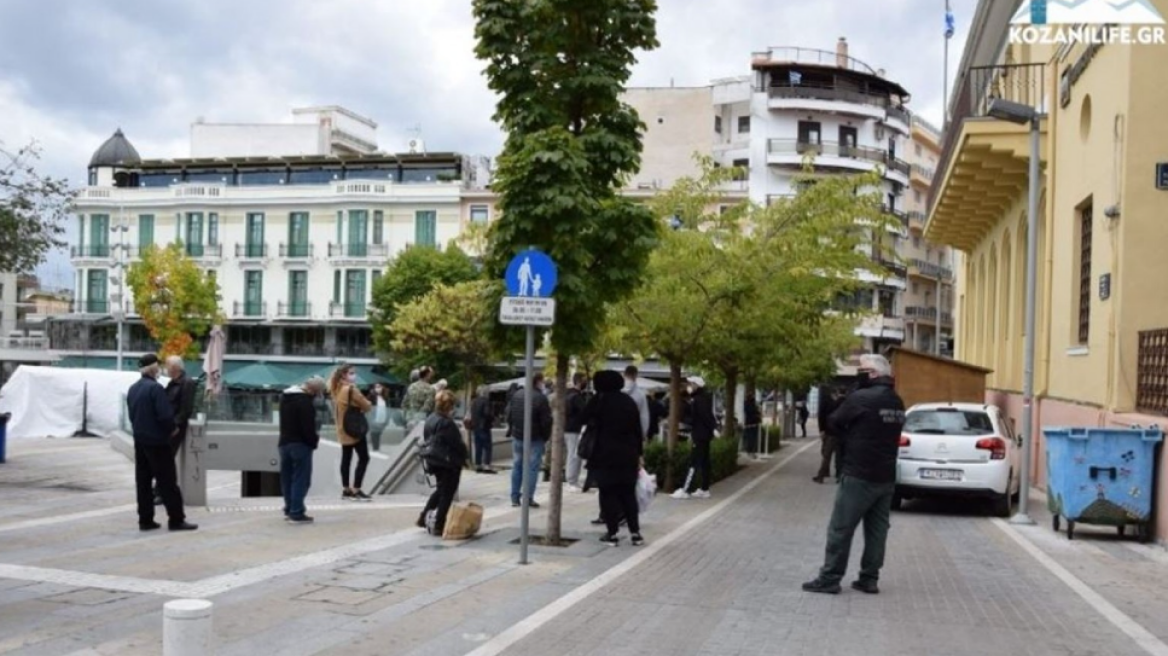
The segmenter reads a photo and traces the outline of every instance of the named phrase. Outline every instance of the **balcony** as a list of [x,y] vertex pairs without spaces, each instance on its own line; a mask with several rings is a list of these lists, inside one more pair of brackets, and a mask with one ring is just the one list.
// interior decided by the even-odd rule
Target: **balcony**
[[1138,337],[1136,407],[1139,412],[1158,415],[1168,415],[1168,329],[1158,329],[1146,331],[1140,331]]
[[918,259],[914,259],[909,262],[908,274],[913,276],[926,278],[932,280],[936,280],[939,278],[944,281],[952,280],[953,276],[952,270],[937,264]]
[[[932,241],[967,251],[975,249],[980,242],[1025,194],[1028,185],[1029,145],[1029,126],[1010,123],[989,117],[988,109],[994,99],[1003,99],[1048,111],[1049,106],[1045,64],[1014,64],[971,67],[962,73],[955,86],[955,96],[950,105],[952,120],[944,139],[938,170],[940,174],[930,189],[926,236]],[[1040,122],[1040,153],[1047,158],[1048,120]]]
[[267,243],[254,243],[238,244],[235,245],[235,258],[242,260],[253,260],[266,259],[268,255]]
[[[937,308],[933,307],[913,306],[907,306],[905,309],[905,317],[910,321],[918,323],[931,323],[935,324],[937,316]],[[942,324],[947,326],[951,326],[953,322],[953,318],[951,312],[942,312],[941,316]]]
[[882,256],[874,256],[872,260],[886,271],[893,277],[900,279],[904,279],[907,274],[907,268],[905,264]]
[[927,216],[924,212],[916,211],[911,211],[906,214],[908,229],[915,234],[919,235],[923,232],[926,222]]
[[196,259],[222,259],[222,244],[184,244],[184,251],[187,256]]
[[312,304],[307,301],[294,301],[289,303],[281,302],[277,303],[277,317],[283,319],[308,318],[312,316]]
[[830,85],[802,84],[794,85],[784,81],[779,81],[767,88],[769,98],[768,105],[771,109],[800,109],[812,111],[826,111],[841,112],[881,120],[887,116],[888,97]]
[[336,357],[363,358],[368,358],[375,357],[372,346],[368,344],[337,344],[333,352]]
[[915,164],[911,166],[910,178],[910,182],[926,188],[930,186],[935,176],[935,171],[936,170]]
[[267,302],[235,302],[233,306],[233,317],[240,318],[251,318],[262,319],[267,317]]
[[941,131],[926,120],[917,115],[913,115],[911,123],[911,133],[913,140],[923,142],[937,149],[941,148]]
[[330,317],[343,319],[366,320],[368,313],[368,305],[363,302],[354,302],[338,303],[334,302],[330,304]]
[[227,344],[227,353],[234,355],[274,355],[275,351],[274,344],[267,342],[232,341]]
[[887,109],[886,125],[895,129],[905,136],[910,135],[910,127],[912,120],[912,114],[903,106],[888,104]]
[[898,219],[901,227],[900,233],[903,233],[903,228],[907,226],[907,216],[904,211],[887,205],[888,204],[882,204],[881,209],[882,212]]
[[388,244],[350,243],[341,244],[335,243],[329,243],[328,252],[330,259],[345,259],[362,260],[369,259],[376,260],[388,258]]
[[108,244],[93,245],[76,246],[70,247],[70,254],[72,259],[77,260],[107,260],[112,258],[112,247]]
[[302,243],[290,244],[280,243],[279,248],[279,257],[289,259],[312,259],[314,256],[314,245],[310,243]]
[[768,144],[768,163],[796,167],[802,166],[804,157],[813,156],[815,167],[829,167],[846,169],[854,171],[871,171],[875,165],[885,166],[888,175],[907,185],[910,168],[909,164],[893,156],[883,149],[830,142],[815,143],[796,139],[769,139]]

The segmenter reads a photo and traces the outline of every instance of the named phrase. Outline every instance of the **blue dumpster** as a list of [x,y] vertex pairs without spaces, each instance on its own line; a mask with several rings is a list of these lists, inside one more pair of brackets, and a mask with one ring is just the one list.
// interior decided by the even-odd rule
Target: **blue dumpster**
[[1045,428],[1044,433],[1047,445],[1048,501],[1054,531],[1060,530],[1060,518],[1066,518],[1068,539],[1073,539],[1075,523],[1114,526],[1122,536],[1128,525],[1137,527],[1141,540],[1151,540],[1156,446],[1164,439],[1160,428],[1141,429],[1083,428]]
[[6,435],[7,423],[11,417],[11,413],[0,413],[0,463],[4,463],[6,459]]

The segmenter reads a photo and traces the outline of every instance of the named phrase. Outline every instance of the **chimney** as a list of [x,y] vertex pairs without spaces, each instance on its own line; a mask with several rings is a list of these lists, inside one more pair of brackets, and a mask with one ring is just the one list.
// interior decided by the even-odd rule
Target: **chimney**
[[837,61],[837,67],[842,68],[848,68],[848,45],[846,37],[840,37],[836,47]]

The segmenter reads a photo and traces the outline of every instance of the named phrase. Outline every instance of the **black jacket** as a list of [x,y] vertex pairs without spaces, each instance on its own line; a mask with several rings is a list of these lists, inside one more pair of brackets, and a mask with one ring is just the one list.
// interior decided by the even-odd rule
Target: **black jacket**
[[828,418],[828,430],[836,438],[842,464],[842,474],[875,483],[890,483],[895,481],[900,438],[905,420],[905,408],[903,402],[894,390],[892,378],[882,377],[871,381],[870,386],[853,391]]
[[565,398],[565,433],[580,433],[585,423],[585,416],[588,400],[584,394],[579,390],[575,388],[569,388],[566,393]]
[[713,408],[713,397],[705,388],[698,388],[694,393],[690,402],[691,414],[691,434],[694,441],[709,441],[713,439],[717,423]]
[[284,391],[281,397],[279,409],[279,446],[295,443],[303,443],[315,450],[318,446],[320,440],[317,420],[316,397],[308,393],[299,386],[294,386]]
[[163,386],[154,379],[143,375],[139,380],[131,386],[127,394],[127,403],[135,444],[146,446],[168,446],[174,429],[174,412]]
[[640,412],[635,401],[628,395],[618,390],[598,394],[589,403],[587,411],[587,433],[594,433],[595,439],[592,456],[588,461],[588,472],[598,486],[603,487],[635,484],[639,469],[639,459],[643,452],[644,441],[641,429]]
[[475,430],[490,430],[493,423],[493,412],[489,397],[484,395],[475,398],[472,403],[471,410],[471,417],[472,425]]
[[668,412],[666,407],[661,400],[653,397],[649,397],[648,402],[650,413],[650,421],[649,436],[656,436],[660,431],[661,421],[666,418]]
[[423,431],[423,444],[421,454],[423,459],[430,468],[437,468],[460,469],[465,465],[468,455],[467,449],[457,425],[452,418],[434,412],[426,419]]
[[186,436],[190,421],[194,413],[196,389],[196,382],[184,373],[179,378],[171,378],[166,387],[166,393],[174,411],[174,422],[179,434],[176,439],[181,440]]
[[[549,403],[545,394],[536,390],[532,399],[532,441],[546,441],[550,438],[552,427],[552,416]],[[524,409],[525,397],[528,391],[522,388],[514,393],[509,404],[508,413],[509,434],[514,439],[522,440],[524,436]]]
[[760,409],[756,400],[752,397],[748,397],[744,403],[744,420],[746,426],[759,426],[762,422],[762,417]]
[[830,393],[823,389],[819,398],[817,418],[819,430],[821,434],[831,434],[828,425],[828,420],[831,415],[839,405],[839,401]]

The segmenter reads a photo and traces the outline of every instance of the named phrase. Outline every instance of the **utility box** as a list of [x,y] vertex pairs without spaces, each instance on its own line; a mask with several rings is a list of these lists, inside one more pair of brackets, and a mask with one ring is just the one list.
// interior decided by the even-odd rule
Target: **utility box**
[[893,347],[887,352],[893,372],[895,389],[907,408],[919,403],[964,402],[982,404],[986,403],[986,379],[992,370],[970,364],[901,347]]

